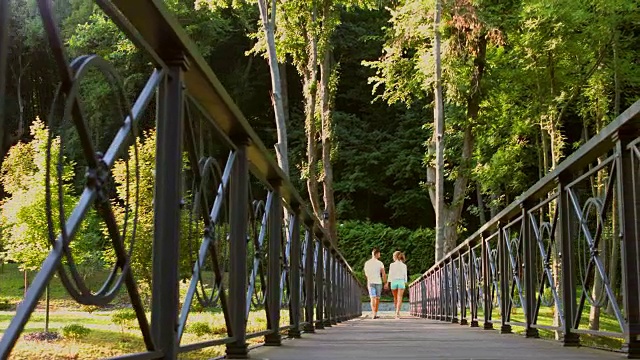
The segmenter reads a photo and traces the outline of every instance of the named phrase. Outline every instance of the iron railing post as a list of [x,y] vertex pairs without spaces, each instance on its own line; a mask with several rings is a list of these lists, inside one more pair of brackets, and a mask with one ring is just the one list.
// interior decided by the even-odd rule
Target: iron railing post
[[332,326],[337,324],[337,317],[339,305],[338,304],[338,288],[337,284],[338,280],[338,263],[336,255],[332,253],[332,265],[331,278],[332,296],[331,317],[330,317]]
[[571,227],[575,220],[575,216],[572,216],[572,211],[570,207],[570,201],[568,189],[564,185],[568,183],[567,178],[561,177],[558,180],[558,202],[557,211],[559,211],[558,218],[560,230],[560,236],[559,240],[561,245],[561,284],[563,304],[563,336],[561,340],[564,346],[579,346],[579,335],[573,331],[573,323],[576,312],[576,284],[573,257],[573,249]]
[[300,257],[301,249],[300,236],[299,215],[296,208],[291,217],[292,223],[290,227],[291,234],[290,255],[290,277],[289,275],[290,288],[289,292],[290,296],[290,323],[291,327],[288,333],[291,338],[300,338],[300,315],[301,311],[300,292],[300,265],[301,261]]
[[479,327],[478,320],[478,299],[477,278],[475,264],[475,253],[470,246],[468,263],[469,269],[470,294],[471,294],[470,309],[471,314],[470,315],[471,319],[470,323],[470,327]]
[[315,239],[311,230],[309,230],[313,225],[311,222],[310,224],[305,224],[306,251],[305,268],[305,321],[306,323],[303,329],[306,333],[311,333],[315,332],[314,319],[314,259]]
[[623,131],[617,133],[616,150],[618,154],[617,165],[618,189],[617,195],[620,200],[619,214],[622,224],[620,237],[622,249],[623,298],[626,317],[626,325],[623,349],[627,354],[628,358],[640,358],[640,266],[638,260],[640,256],[639,231],[637,222],[640,208],[640,192],[638,175],[638,163],[635,159],[634,151],[635,145],[628,149],[629,143],[635,139],[637,132],[629,129]]
[[451,257],[450,264],[450,281],[448,281],[450,288],[451,299],[450,303],[451,321],[453,323],[459,323],[458,312],[458,283],[456,275],[456,270],[455,259]]
[[317,319],[316,326],[317,329],[324,329],[325,309],[325,296],[324,298],[325,290],[325,274],[324,270],[325,266],[324,264],[325,254],[324,246],[322,243],[322,238],[318,238],[318,249],[316,269],[316,280],[315,284],[316,288],[316,295],[317,299],[316,306],[316,315]]
[[343,270],[342,263],[337,263],[336,282],[337,291],[336,292],[337,303],[336,322],[339,323],[343,321]]
[[536,248],[535,239],[533,233],[532,223],[527,210],[530,204],[525,202],[521,205],[522,213],[523,229],[524,229],[521,240],[524,247],[524,269],[525,291],[525,304],[522,304],[525,314],[525,337],[531,338],[535,338],[539,337],[538,329],[534,328],[534,317],[536,297],[536,273],[538,269],[535,268],[536,260]]
[[185,59],[177,59],[170,65],[168,75],[161,84],[158,92],[157,105],[156,180],[154,194],[154,228],[152,277],[151,331],[154,342],[163,354],[163,359],[177,359],[177,338],[179,297],[178,284],[178,259],[180,232],[180,208],[182,196],[181,190],[183,115],[183,70],[187,65]]
[[493,329],[493,324],[491,320],[491,303],[492,301],[490,293],[491,279],[491,271],[489,261],[489,253],[490,249],[485,238],[481,236],[482,247],[481,250],[481,256],[483,274],[483,278],[484,308],[483,314],[484,320],[483,329],[488,330]]
[[444,282],[443,278],[444,268],[440,267],[437,271],[438,291],[438,300],[437,304],[438,308],[438,320],[443,321],[446,319],[446,313],[445,309],[446,299],[446,290],[444,287]]
[[500,300],[501,322],[500,333],[505,334],[512,333],[512,328],[510,324],[510,314],[509,310],[511,299],[509,285],[511,281],[509,280],[510,274],[509,270],[510,266],[509,257],[509,253],[507,245],[508,238],[504,232],[505,229],[498,222],[498,232],[499,258],[498,265],[499,269],[500,291],[501,296]]
[[429,276],[421,281],[421,286],[422,306],[421,317],[425,318],[429,318],[431,319],[433,315],[432,311],[432,307],[431,298],[433,297],[432,288],[432,276]]
[[325,310],[324,323],[325,327],[331,327],[332,325],[331,318],[333,309],[332,294],[332,271],[331,271],[333,259],[330,248],[326,248],[325,274]]
[[273,189],[272,202],[269,211],[268,220],[269,236],[268,243],[267,284],[267,297],[266,301],[267,311],[269,315],[267,319],[268,329],[273,332],[265,336],[265,346],[281,346],[280,323],[281,293],[280,283],[281,279],[281,261],[282,233],[283,214],[282,203],[280,188],[280,182],[272,183]]
[[229,213],[230,230],[229,235],[230,246],[229,293],[229,310],[232,330],[233,342],[227,345],[226,350],[227,358],[248,358],[248,349],[246,339],[246,330],[247,316],[246,311],[247,269],[246,263],[247,253],[248,207],[249,202],[248,195],[249,176],[246,143],[246,139],[238,139],[236,155],[231,174],[230,182]]
[[460,254],[458,258],[458,268],[459,276],[458,280],[459,287],[460,313],[460,319],[459,321],[460,325],[468,325],[467,314],[467,295],[466,280],[465,271],[464,254]]

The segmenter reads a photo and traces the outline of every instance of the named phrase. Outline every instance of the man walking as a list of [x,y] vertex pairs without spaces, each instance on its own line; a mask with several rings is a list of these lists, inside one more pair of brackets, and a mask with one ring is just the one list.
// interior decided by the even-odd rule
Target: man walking
[[380,253],[379,249],[375,248],[372,251],[372,258],[365,262],[364,267],[364,272],[367,279],[367,284],[371,302],[372,318],[376,319],[378,310],[380,297],[382,292],[382,287],[386,282],[386,275],[384,265],[380,260],[379,262]]

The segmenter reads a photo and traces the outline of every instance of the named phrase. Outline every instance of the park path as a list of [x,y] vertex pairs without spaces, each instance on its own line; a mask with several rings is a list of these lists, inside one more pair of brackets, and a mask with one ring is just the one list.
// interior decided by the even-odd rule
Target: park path
[[251,359],[279,360],[361,359],[365,360],[380,359],[569,359],[625,359],[622,354],[587,348],[566,348],[551,340],[527,339],[520,335],[499,334],[497,330],[485,330],[424,319],[405,317],[395,321],[391,316],[385,315],[381,319],[359,318],[339,324],[325,330],[317,330],[315,334],[303,334],[302,338],[283,341],[282,347],[259,347],[250,352]]

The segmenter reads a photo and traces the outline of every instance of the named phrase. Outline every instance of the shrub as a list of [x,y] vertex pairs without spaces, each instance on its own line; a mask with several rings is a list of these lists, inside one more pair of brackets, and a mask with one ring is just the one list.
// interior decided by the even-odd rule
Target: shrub
[[211,328],[207,323],[203,322],[195,322],[188,327],[189,331],[199,337],[212,333],[212,329]]
[[130,308],[123,308],[115,311],[111,317],[112,322],[121,326],[121,331],[124,332],[124,328],[133,321],[137,319],[136,314],[134,310]]
[[79,339],[85,337],[90,331],[90,329],[78,324],[71,324],[64,326],[62,329],[62,333],[63,337],[71,339]]
[[347,221],[338,226],[338,242],[340,249],[360,280],[365,281],[363,270],[364,262],[371,257],[371,248],[378,247],[381,251],[381,260],[387,267],[392,260],[393,251],[399,250],[405,253],[407,266],[410,278],[414,278],[417,274],[421,274],[434,264],[435,234],[432,229],[422,229],[412,230],[405,228],[391,228],[383,224],[357,221]]
[[0,298],[0,311],[8,311],[13,310],[13,306],[9,301],[9,299],[5,298]]

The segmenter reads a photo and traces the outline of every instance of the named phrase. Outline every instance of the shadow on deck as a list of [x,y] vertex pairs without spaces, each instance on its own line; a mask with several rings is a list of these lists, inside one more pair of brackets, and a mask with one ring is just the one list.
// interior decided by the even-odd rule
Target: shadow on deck
[[303,334],[303,338],[283,342],[282,348],[262,347],[254,350],[250,353],[251,359],[286,360],[355,359],[369,360],[374,359],[555,359],[625,359],[623,354],[587,348],[567,348],[554,341],[539,339],[527,339],[519,335],[501,335],[496,330],[489,331],[436,321],[405,316],[398,320],[393,319],[393,315],[385,314],[382,318],[373,320],[367,317],[360,318],[345,322],[326,330],[317,330],[315,334]]

